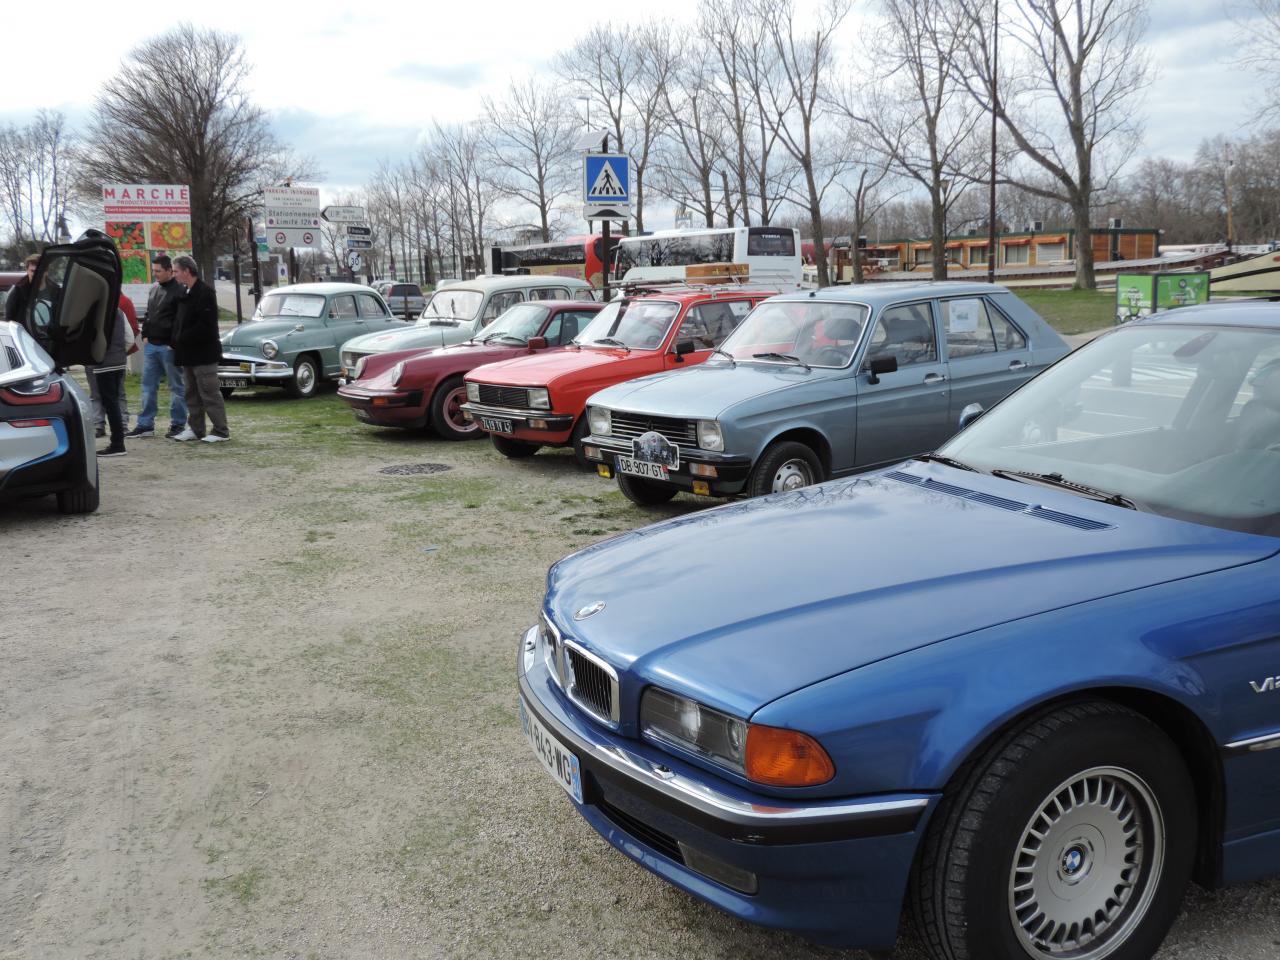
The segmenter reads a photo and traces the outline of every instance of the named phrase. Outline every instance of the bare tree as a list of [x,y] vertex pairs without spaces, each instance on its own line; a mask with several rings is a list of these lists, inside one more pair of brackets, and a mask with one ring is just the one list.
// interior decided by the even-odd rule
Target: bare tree
[[562,93],[553,84],[530,80],[522,84],[512,83],[501,102],[486,98],[483,102],[488,125],[485,135],[493,165],[491,183],[504,196],[522,201],[536,208],[543,243],[552,237],[552,213],[557,204],[571,189],[574,183],[574,142],[578,124]]
[[1259,122],[1274,122],[1280,118],[1280,99],[1275,92],[1280,81],[1280,0],[1237,0],[1237,7],[1230,13],[1237,26],[1237,62],[1264,80],[1257,88],[1261,97],[1255,119]]
[[238,36],[185,23],[134,48],[98,96],[85,142],[83,178],[93,187],[109,182],[186,183],[190,188],[194,255],[206,273],[211,274],[219,240],[228,235],[228,228],[256,205],[261,188],[291,177],[304,178],[312,174],[307,165],[293,158],[272,133],[265,111],[249,102],[247,87],[249,66]]
[[[992,111],[1019,149],[1020,164],[998,180],[1070,206],[1076,239],[1076,288],[1096,288],[1091,233],[1091,215],[1098,195],[1110,188],[1142,134],[1136,100],[1153,77],[1150,55],[1144,45],[1149,0],[1024,0],[1001,21],[1002,35],[1012,39],[1012,50],[1001,48],[999,59],[1003,76],[993,76],[995,42],[990,4],[981,0],[954,0],[954,30],[964,45],[966,86],[982,109]],[[1049,183],[1035,180],[1036,170],[1049,174]]]
[[32,250],[38,245],[54,242],[65,229],[66,215],[72,203],[76,158],[76,138],[68,131],[65,118],[61,113],[41,109],[25,128],[10,124],[0,128],[0,220],[7,223],[15,247],[22,251]]
[[989,167],[977,129],[983,115],[975,109],[956,73],[959,34],[951,29],[937,0],[880,0],[883,20],[871,43],[872,61],[895,65],[883,81],[867,83],[864,77],[850,83],[839,100],[846,115],[869,131],[873,148],[927,192],[931,207],[931,256],[933,280],[947,279],[946,244],[948,211],[963,198],[967,188]]
[[862,250],[859,245],[860,238],[871,222],[886,205],[901,195],[901,190],[885,189],[890,170],[888,164],[874,165],[864,164],[849,172],[836,183],[849,200],[851,253],[853,273],[852,282],[858,284],[864,282],[865,276]]
[[[668,47],[652,50],[648,62],[649,68],[662,76],[662,81],[654,84],[661,92],[667,133],[654,161],[655,185],[659,191],[679,204],[698,213],[708,228],[714,226],[723,192],[721,186],[723,120],[717,107],[717,94],[713,86],[714,63],[697,54],[697,44],[674,40]],[[726,208],[726,218],[732,223],[731,213]]]
[[849,12],[850,0],[821,0],[807,29],[797,25],[795,0],[755,0],[752,10],[764,25],[764,31],[777,64],[777,74],[763,79],[767,98],[766,117],[782,146],[800,168],[800,189],[796,191],[797,203],[807,214],[812,235],[819,287],[831,284],[824,242],[822,202],[826,187],[834,180],[841,160],[843,143],[833,139],[820,144],[829,102],[828,81],[836,66],[835,34]]

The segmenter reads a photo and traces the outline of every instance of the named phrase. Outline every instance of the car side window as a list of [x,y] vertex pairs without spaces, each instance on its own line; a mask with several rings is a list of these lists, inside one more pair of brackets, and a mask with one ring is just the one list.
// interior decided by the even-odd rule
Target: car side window
[[579,288],[574,290],[573,299],[583,301],[597,301],[594,290],[586,288]]
[[531,288],[529,299],[534,300],[563,300],[569,298],[567,289],[558,287],[548,287],[544,288]]
[[736,312],[734,303],[721,302],[701,304],[689,310],[685,317],[677,334],[676,341],[691,340],[697,349],[716,349],[732,331],[747,311]]
[[998,350],[1018,350],[1025,349],[1027,345],[1027,340],[1024,334],[996,308],[987,305],[987,313],[992,325],[994,337]]
[[938,352],[929,305],[925,302],[890,307],[883,310],[873,331],[866,358],[868,360],[891,356],[896,358],[899,367],[937,361]]
[[356,305],[354,296],[350,295],[344,295],[333,298],[331,302],[330,309],[335,316],[340,319],[354,319],[357,315]]
[[993,353],[997,351],[1023,349],[1027,341],[1020,331],[981,298],[964,298],[941,301],[943,322],[949,358],[954,359]]
[[360,294],[357,298],[360,316],[367,318],[386,318],[388,314],[381,301],[375,296],[368,294]]
[[526,299],[522,290],[494,293],[485,309],[482,318],[482,325],[486,325],[514,304],[522,302]]

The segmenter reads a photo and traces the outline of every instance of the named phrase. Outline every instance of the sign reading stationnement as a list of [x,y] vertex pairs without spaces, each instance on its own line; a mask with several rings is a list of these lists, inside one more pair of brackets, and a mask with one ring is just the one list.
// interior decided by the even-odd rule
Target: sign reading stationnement
[[309,247],[319,243],[321,220],[318,188],[298,187],[268,187],[263,190],[264,221],[269,241],[275,247],[300,246]]
[[151,268],[153,258],[162,254],[173,257],[192,254],[192,243],[189,186],[177,184],[103,184],[102,197],[104,231],[115,241],[122,261],[122,291],[134,304],[140,315],[145,313],[147,295],[153,279]]

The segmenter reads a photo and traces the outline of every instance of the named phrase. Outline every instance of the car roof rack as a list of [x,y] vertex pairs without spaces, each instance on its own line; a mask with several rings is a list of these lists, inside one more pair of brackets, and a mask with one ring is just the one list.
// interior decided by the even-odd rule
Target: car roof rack
[[676,279],[669,280],[625,282],[617,285],[624,297],[630,297],[650,294],[692,292],[705,292],[714,295],[747,292],[755,290],[766,291],[775,287],[747,278],[728,277],[719,282],[695,281]]

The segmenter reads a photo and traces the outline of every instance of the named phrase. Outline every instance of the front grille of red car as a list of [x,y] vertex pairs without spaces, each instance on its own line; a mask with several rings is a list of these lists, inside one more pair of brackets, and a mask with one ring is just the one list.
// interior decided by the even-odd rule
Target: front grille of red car
[[697,445],[696,422],[691,420],[614,412],[611,416],[611,430],[614,437],[627,442],[649,432],[657,432],[669,441],[682,448],[695,449]]
[[483,404],[518,409],[529,409],[528,390],[524,388],[503,386],[483,383],[479,385],[479,402]]

